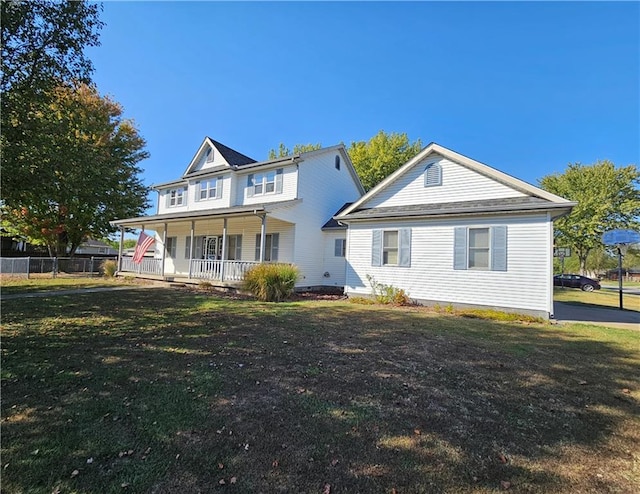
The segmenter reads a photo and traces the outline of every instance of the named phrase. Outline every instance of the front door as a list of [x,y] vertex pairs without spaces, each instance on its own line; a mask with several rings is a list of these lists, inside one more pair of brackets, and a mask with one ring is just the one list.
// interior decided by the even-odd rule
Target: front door
[[204,251],[204,258],[210,260],[220,260],[222,257],[222,237],[216,236],[209,236],[205,238]]

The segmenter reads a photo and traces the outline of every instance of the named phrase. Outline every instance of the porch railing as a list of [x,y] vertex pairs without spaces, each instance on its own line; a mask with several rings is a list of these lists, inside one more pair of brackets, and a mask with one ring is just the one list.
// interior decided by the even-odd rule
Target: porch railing
[[142,262],[139,264],[134,263],[131,257],[122,256],[121,260],[120,271],[152,275],[162,275],[162,260],[153,258],[143,258]]
[[259,262],[243,261],[230,261],[208,260],[195,259],[191,261],[191,278],[202,279],[208,279],[220,281],[242,281],[246,272],[253,267],[260,264]]

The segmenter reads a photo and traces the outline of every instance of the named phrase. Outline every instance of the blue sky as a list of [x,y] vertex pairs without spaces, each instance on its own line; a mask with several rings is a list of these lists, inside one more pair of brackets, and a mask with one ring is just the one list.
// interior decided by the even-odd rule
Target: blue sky
[[106,2],[101,18],[106,24],[101,33],[101,46],[87,51],[95,66],[94,79],[101,93],[110,95],[124,106],[126,116],[135,120],[152,156],[141,164],[146,185],[179,178],[206,135],[258,160],[267,159],[268,151],[279,144],[318,143],[330,145],[368,139],[380,130],[402,132],[427,144],[433,141],[533,184],[546,174],[563,171],[569,162],[591,163],[598,159],[609,159],[618,165],[640,164],[640,4],[635,2],[498,3],[426,2],[322,3]]

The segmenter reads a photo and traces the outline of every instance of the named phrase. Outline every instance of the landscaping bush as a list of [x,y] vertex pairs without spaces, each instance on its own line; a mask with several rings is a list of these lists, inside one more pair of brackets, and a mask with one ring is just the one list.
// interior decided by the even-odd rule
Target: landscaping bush
[[104,276],[109,278],[114,277],[116,272],[117,272],[118,265],[116,261],[114,260],[107,260],[102,263],[101,270]]
[[367,274],[367,278],[371,285],[372,289],[372,293],[378,303],[383,304],[388,304],[404,306],[405,305],[411,305],[411,299],[404,289],[399,288],[392,285],[388,285],[377,282],[373,276]]
[[261,264],[249,270],[245,275],[244,287],[256,297],[260,301],[278,302],[284,300],[292,294],[299,275],[299,272],[296,266],[285,264]]

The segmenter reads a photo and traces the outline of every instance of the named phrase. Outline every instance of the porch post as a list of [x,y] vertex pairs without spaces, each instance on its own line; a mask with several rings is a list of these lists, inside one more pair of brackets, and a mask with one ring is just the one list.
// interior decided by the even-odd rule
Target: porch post
[[261,231],[260,256],[260,262],[263,263],[265,259],[265,250],[266,228],[266,213],[262,216]]
[[124,232],[124,228],[125,227],[121,226],[119,227],[120,233],[119,247],[118,254],[118,259],[117,263],[118,267],[118,271],[122,271],[122,260],[123,252]]
[[164,226],[163,237],[163,241],[161,263],[161,275],[164,279],[165,271],[165,262],[166,250],[167,230],[168,225],[165,221]]
[[221,281],[224,282],[225,270],[226,255],[227,241],[227,220],[226,216],[223,220],[223,228],[222,247],[222,251],[221,260],[222,258],[221,267]]
[[190,241],[189,262],[189,275],[188,273],[189,280],[192,276],[192,264],[194,248],[194,233],[195,221],[191,220]]
[[[142,266],[144,262],[144,256],[143,254],[143,258],[142,262],[139,263],[138,266],[137,270],[139,275],[141,274]],[[142,232],[146,231],[145,230],[144,224],[142,224]]]

